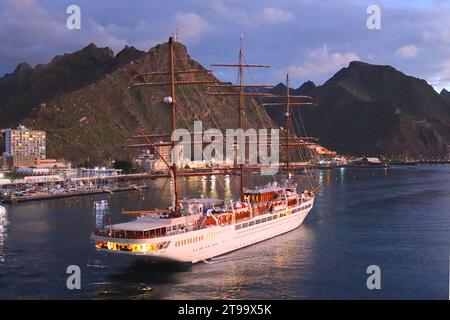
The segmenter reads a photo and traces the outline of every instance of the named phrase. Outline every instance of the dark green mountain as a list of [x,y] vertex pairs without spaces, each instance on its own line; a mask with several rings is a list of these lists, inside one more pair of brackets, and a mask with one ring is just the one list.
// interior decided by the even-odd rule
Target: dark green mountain
[[445,89],[442,89],[441,93],[439,94],[442,96],[448,99],[450,99],[450,92]]
[[[438,94],[426,81],[406,75],[390,66],[373,65],[355,61],[338,72],[322,86],[317,87],[309,81],[295,91],[298,94],[311,94],[319,105],[315,107],[302,107],[301,112],[297,109],[294,113],[297,119],[301,116],[308,135],[320,137],[321,144],[342,153],[356,155],[381,155],[392,157],[447,156],[450,142],[450,101]],[[267,111],[277,122],[281,123],[281,113],[273,109]]]
[[[16,126],[20,121],[29,128],[46,130],[48,134],[48,156],[54,158],[64,157],[78,164],[87,160],[92,163],[99,163],[110,158],[122,158],[126,156],[123,147],[128,137],[136,134],[139,126],[152,133],[168,133],[170,115],[168,106],[161,100],[170,93],[168,86],[128,90],[129,82],[135,74],[153,71],[167,71],[168,51],[167,43],[156,46],[146,53],[128,46],[115,56],[110,48],[98,48],[92,44],[79,51],[54,58],[49,64],[34,67],[24,64],[19,65],[15,72],[0,79],[0,127]],[[238,122],[236,113],[238,101],[235,97],[219,97],[206,95],[206,86],[189,87],[177,87],[177,104],[178,126],[184,128],[192,127],[194,121],[197,117],[203,121],[205,129],[213,126],[212,115],[221,128],[234,128]],[[205,69],[188,55],[186,47],[180,43],[175,43],[175,65],[178,70]],[[252,101],[246,111],[246,118],[252,127],[258,127],[259,115],[256,111],[257,105]],[[181,74],[179,80],[207,80],[220,83],[212,74]],[[148,81],[168,81],[162,75]]]
[[33,68],[25,63],[21,63],[12,74],[8,74],[0,79],[0,127],[5,127],[18,123],[38,109],[41,103],[45,103],[60,96],[73,92],[98,80],[105,75],[112,72],[123,65],[142,56],[145,53],[132,47],[126,47],[115,56],[110,48],[97,48],[93,43],[86,47],[73,53],[55,57],[51,62],[45,65],[40,64]]
[[[24,62],[12,73],[0,78],[0,127],[12,127],[21,122],[34,129],[42,129],[48,131],[48,157],[64,157],[77,163],[87,160],[98,162],[110,158],[120,158],[126,156],[123,146],[127,138],[135,133],[138,127],[146,128],[155,133],[168,132],[169,109],[161,100],[168,95],[167,87],[128,90],[129,81],[135,74],[151,71],[166,71],[167,59],[167,44],[158,45],[146,53],[128,46],[116,55],[108,48],[98,48],[92,44],[76,52],[55,57],[49,64],[32,67]],[[291,93],[312,95],[317,103],[316,107],[295,108],[294,115],[299,124],[303,123],[309,136],[319,137],[321,144],[341,153],[356,155],[385,155],[390,157],[447,156],[450,142],[450,99],[445,98],[446,90],[440,96],[423,80],[408,76],[389,66],[379,66],[353,61],[347,68],[343,68],[324,84],[320,86],[308,81],[295,90],[291,89]],[[206,127],[212,127],[211,113],[222,128],[235,128],[237,121],[236,98],[208,96],[205,85],[197,88],[183,86],[177,90],[178,126],[187,128],[198,117],[204,121]],[[179,43],[175,44],[175,62],[178,69],[205,69],[188,55],[186,47]],[[246,113],[249,125],[256,127],[261,123],[254,101],[250,101]],[[191,80],[208,80],[220,83],[213,75],[180,75],[180,79]],[[282,124],[282,108],[266,108],[269,114],[277,123]],[[281,82],[270,91],[279,94],[285,94],[286,88]],[[161,76],[153,81],[165,80]]]

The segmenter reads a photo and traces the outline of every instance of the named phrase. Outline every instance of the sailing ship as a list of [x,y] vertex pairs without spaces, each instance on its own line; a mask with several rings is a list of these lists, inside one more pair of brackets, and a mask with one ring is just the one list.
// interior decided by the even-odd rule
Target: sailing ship
[[[259,91],[249,92],[249,88],[257,88],[257,85],[243,85],[243,68],[262,67],[268,66],[243,63],[242,36],[239,52],[239,64],[216,64],[212,66],[235,67],[239,69],[239,85],[212,85],[212,87],[230,86],[239,90],[228,90],[225,94],[239,96],[239,128],[243,128],[244,108],[244,96],[253,96],[273,99],[284,98],[283,102],[269,102],[265,105],[280,105],[286,108],[284,115],[286,121],[285,136],[281,145],[286,147],[286,162],[285,166],[286,178],[281,184],[276,181],[251,189],[245,188],[244,184],[245,164],[240,164],[236,171],[239,176],[240,196],[238,200],[227,200],[215,198],[185,198],[180,201],[177,189],[179,169],[174,161],[167,161],[158,151],[161,144],[155,143],[141,130],[141,135],[162,159],[170,171],[173,183],[173,203],[171,208],[139,211],[124,211],[123,214],[135,214],[138,218],[129,222],[108,225],[95,231],[92,236],[95,241],[96,248],[101,251],[191,263],[205,261],[288,232],[299,227],[313,207],[317,186],[310,184],[311,188],[302,190],[293,182],[290,161],[289,149],[294,146],[307,145],[307,141],[296,137],[292,138],[289,129],[292,125],[291,118],[291,106],[314,104],[310,97],[291,95],[289,91],[289,78],[286,76],[287,94],[280,96]],[[174,39],[169,37],[168,48],[168,71],[157,71],[144,74],[148,76],[165,74],[170,77],[170,81],[162,83],[132,83],[130,87],[165,85],[170,86],[170,96],[163,99],[171,106],[171,129],[176,130],[176,110],[175,87],[179,85],[191,85],[208,84],[210,81],[177,81],[174,63]],[[178,73],[199,73],[203,70],[183,70]],[[306,166],[305,174],[313,176]],[[294,99],[304,99],[300,102],[291,101]],[[171,147],[175,148],[175,143],[171,142]],[[215,96],[221,93],[210,93]]]

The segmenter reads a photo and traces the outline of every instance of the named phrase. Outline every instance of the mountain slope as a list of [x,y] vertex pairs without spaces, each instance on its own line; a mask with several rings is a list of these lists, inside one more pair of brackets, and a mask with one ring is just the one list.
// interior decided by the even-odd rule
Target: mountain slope
[[[85,60],[78,54],[67,55],[63,64],[64,56],[53,60],[46,68],[51,69],[71,70],[74,65],[90,66],[95,72],[89,75],[85,67],[76,75],[58,73],[61,84],[56,89],[57,94],[46,94],[44,89],[37,90],[40,94],[35,96],[32,104],[25,96],[18,99],[14,104],[24,109],[30,105],[34,110],[17,114],[16,118],[31,128],[47,130],[48,134],[48,157],[64,157],[76,163],[86,162],[99,163],[106,159],[126,157],[123,148],[127,138],[137,133],[137,128],[142,127],[154,133],[169,133],[170,108],[161,101],[169,92],[168,86],[128,89],[129,82],[134,75],[151,71],[167,71],[168,51],[168,44],[164,43],[153,48],[147,53],[138,52],[128,47],[116,56],[107,48],[92,50],[93,44],[80,51],[89,51]],[[235,128],[237,123],[237,99],[232,97],[215,97],[206,95],[206,86],[192,87],[185,86],[177,88],[177,103],[178,127],[190,128],[197,117],[203,120],[204,128],[213,127],[210,112],[222,128]],[[175,43],[175,65],[178,70],[205,69],[190,57],[185,46],[180,43]],[[209,74],[186,74],[178,76],[180,80],[208,80],[220,83],[215,77]],[[258,126],[258,117],[254,102],[246,111],[246,117],[254,128]],[[154,82],[167,81],[162,75],[147,80]],[[24,77],[29,79],[29,68],[22,66]],[[27,82],[34,88],[40,85],[31,79]],[[75,78],[72,85],[63,84],[70,78]],[[11,117],[5,124],[10,127],[14,122]],[[7,78],[22,76],[18,71]],[[0,107],[2,113],[8,112],[9,108]],[[31,69],[31,78],[36,71]],[[203,106],[205,102],[210,109]],[[54,87],[49,85],[45,88]]]
[[110,48],[98,48],[92,43],[86,47],[73,53],[57,56],[49,63],[45,65],[40,64],[33,68],[25,63],[19,64],[15,71],[0,78],[0,127],[15,125],[25,117],[29,116],[39,107],[41,103],[45,103],[57,97],[74,91],[96,81],[104,75],[113,71],[122,65],[143,55],[145,53],[128,46],[115,57]]
[[440,94],[441,96],[445,98],[450,99],[450,92],[445,89],[442,89],[441,93]]
[[[408,76],[389,66],[381,66],[358,62],[351,62],[349,66],[340,70],[322,86],[316,87],[310,83],[306,83],[296,90],[297,94],[313,95],[319,106],[302,108],[293,112],[297,119],[302,117],[308,135],[319,137],[322,144],[341,153],[360,155],[384,155],[390,157],[446,156],[448,152],[447,146],[450,142],[450,102],[438,94],[423,80]],[[268,113],[278,122],[282,121],[280,115],[272,110]]]

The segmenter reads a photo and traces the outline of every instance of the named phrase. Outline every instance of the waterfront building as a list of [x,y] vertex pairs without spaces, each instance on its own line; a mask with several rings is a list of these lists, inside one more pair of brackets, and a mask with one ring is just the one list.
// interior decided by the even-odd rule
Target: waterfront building
[[30,130],[21,124],[17,128],[4,130],[5,142],[5,151],[2,157],[2,168],[5,170],[11,170],[18,167],[30,167],[36,164],[37,159],[46,159],[46,131]]
[[[166,171],[167,167],[165,163],[161,158],[162,156],[166,162],[170,163],[171,161],[171,157],[172,147],[170,146],[158,146],[158,151],[161,156],[161,157],[157,154],[155,155],[155,159],[152,170],[159,170]],[[163,141],[159,142],[162,143],[162,142]]]
[[24,125],[20,125],[15,129],[5,129],[5,153],[7,157],[27,158],[31,159],[37,157],[44,159],[46,158],[46,131],[29,130]]

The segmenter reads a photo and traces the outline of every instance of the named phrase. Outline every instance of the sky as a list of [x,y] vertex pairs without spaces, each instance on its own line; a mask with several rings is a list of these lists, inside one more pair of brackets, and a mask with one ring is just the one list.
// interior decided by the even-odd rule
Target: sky
[[[321,0],[208,0],[57,0],[0,0],[0,75],[13,72],[18,63],[26,62],[32,65],[49,62],[55,55],[75,51],[93,42],[100,47],[108,46],[117,53],[127,44],[146,51],[158,43],[163,42],[177,30],[178,40],[187,45],[191,56],[206,67],[213,63],[231,63],[237,60],[240,33],[244,35],[245,58],[247,63],[270,64],[270,69],[254,70],[246,74],[247,82],[275,84],[283,80],[285,74],[289,73],[292,87],[297,87],[307,80],[311,80],[320,85],[351,61],[358,60],[376,64],[390,65],[407,74],[427,80],[438,91],[446,87],[450,92],[450,0],[341,0],[337,1]],[[81,11],[81,29],[67,29],[66,21],[69,16],[66,12],[68,5],[78,5]],[[366,22],[370,15],[367,10],[371,4],[380,7],[380,29],[369,29]],[[216,76],[225,81],[235,81],[237,77],[235,70],[223,69],[214,69]]]

